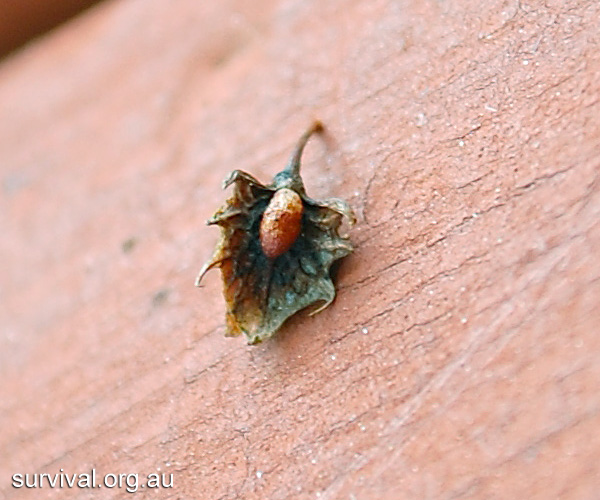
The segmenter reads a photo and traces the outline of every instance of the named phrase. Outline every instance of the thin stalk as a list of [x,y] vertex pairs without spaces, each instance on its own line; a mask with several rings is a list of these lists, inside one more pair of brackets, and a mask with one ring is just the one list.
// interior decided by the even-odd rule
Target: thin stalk
[[291,155],[287,165],[283,170],[293,178],[298,178],[300,171],[300,161],[305,146],[311,136],[315,133],[322,132],[323,130],[323,125],[320,121],[316,120],[299,139]]

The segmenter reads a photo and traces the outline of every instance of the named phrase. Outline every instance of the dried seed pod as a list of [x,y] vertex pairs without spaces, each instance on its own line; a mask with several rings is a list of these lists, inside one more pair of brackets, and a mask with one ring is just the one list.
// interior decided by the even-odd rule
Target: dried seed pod
[[310,136],[322,130],[321,122],[315,122],[299,140],[285,169],[276,175],[270,185],[264,185],[247,173],[237,170],[233,171],[224,182],[224,189],[234,183],[233,194],[223,207],[217,211],[207,223],[220,225],[221,236],[212,257],[203,267],[196,281],[197,287],[206,272],[213,267],[220,267],[227,306],[226,323],[228,336],[245,335],[249,343],[256,343],[272,336],[288,317],[316,302],[324,303],[313,314],[327,307],[335,298],[335,290],[329,273],[332,263],[352,252],[352,246],[348,238],[339,235],[339,228],[345,215],[352,225],[355,221],[352,209],[341,199],[317,201],[307,197],[299,171],[302,152]]

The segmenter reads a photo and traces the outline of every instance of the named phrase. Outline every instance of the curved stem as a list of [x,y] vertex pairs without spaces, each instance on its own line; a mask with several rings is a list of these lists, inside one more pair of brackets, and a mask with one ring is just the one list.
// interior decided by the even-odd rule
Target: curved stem
[[300,161],[303,150],[310,137],[315,133],[322,132],[324,128],[322,123],[320,121],[316,120],[299,139],[291,155],[287,165],[283,171],[287,173],[293,178],[299,177],[300,169]]

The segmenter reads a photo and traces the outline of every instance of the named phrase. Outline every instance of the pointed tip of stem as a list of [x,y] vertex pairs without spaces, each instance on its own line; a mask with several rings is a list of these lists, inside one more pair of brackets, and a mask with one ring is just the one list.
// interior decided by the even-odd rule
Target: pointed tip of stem
[[316,119],[313,123],[309,131],[313,131],[310,133],[319,133],[323,131],[324,130],[324,126],[322,122],[320,120]]

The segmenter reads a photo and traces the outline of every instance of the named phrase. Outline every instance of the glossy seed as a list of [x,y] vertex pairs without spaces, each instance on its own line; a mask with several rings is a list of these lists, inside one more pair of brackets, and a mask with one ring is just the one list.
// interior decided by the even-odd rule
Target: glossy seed
[[296,240],[301,230],[303,207],[301,197],[294,191],[287,188],[282,188],[275,192],[263,214],[260,225],[259,234],[262,249],[265,255],[270,259],[274,259],[289,250]]

